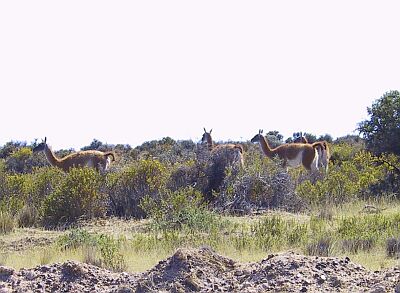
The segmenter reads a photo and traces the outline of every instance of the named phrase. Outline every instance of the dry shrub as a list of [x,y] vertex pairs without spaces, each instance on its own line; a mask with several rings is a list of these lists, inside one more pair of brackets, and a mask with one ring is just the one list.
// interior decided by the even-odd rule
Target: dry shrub
[[256,154],[248,154],[244,170],[235,169],[235,166],[225,169],[225,177],[220,191],[214,204],[216,210],[237,214],[248,214],[259,210],[268,209],[282,209],[294,212],[304,210],[305,206],[303,201],[296,195],[295,190],[294,182],[284,168],[282,168],[279,161],[268,159]]

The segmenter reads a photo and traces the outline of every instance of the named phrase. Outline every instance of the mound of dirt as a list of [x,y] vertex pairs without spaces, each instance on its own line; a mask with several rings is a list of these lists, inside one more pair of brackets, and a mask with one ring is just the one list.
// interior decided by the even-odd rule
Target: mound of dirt
[[162,261],[152,269],[141,274],[116,273],[90,265],[72,261],[29,269],[22,269],[18,271],[5,267],[0,267],[0,292],[150,292],[286,292],[369,292],[373,293],[388,292],[400,293],[400,269],[394,268],[388,270],[372,272],[357,264],[353,263],[347,258],[342,259],[331,257],[312,257],[289,253],[270,255],[260,262],[243,264],[222,256],[207,248],[199,249],[180,249],[171,257]]

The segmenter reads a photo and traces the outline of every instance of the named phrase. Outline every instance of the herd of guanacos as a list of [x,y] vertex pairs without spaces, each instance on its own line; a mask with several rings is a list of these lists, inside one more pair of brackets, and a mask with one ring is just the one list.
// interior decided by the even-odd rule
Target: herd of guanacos
[[[305,137],[301,137],[293,143],[288,143],[280,145],[274,148],[270,147],[267,140],[262,134],[262,130],[251,139],[251,143],[258,143],[263,153],[270,158],[279,157],[285,167],[294,167],[301,166],[312,172],[316,172],[322,167],[327,173],[330,155],[328,143],[325,141],[319,141],[312,143],[308,143]],[[73,167],[88,167],[93,168],[100,172],[106,171],[109,167],[111,162],[115,161],[115,153],[111,151],[107,152],[92,150],[79,151],[68,155],[62,158],[57,158],[47,143],[47,138],[46,138],[33,149],[33,153],[43,151],[49,163],[53,166],[60,168],[67,173]],[[204,133],[202,137],[202,143],[206,143],[212,155],[222,150],[231,150],[237,154],[236,159],[239,164],[244,167],[243,150],[242,145],[229,143],[225,144],[214,144],[211,136],[212,128],[208,133],[204,127]]]

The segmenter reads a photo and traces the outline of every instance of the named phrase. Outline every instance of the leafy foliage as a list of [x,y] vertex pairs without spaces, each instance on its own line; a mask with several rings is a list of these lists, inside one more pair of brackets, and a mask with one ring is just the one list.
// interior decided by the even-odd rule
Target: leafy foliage
[[6,234],[11,232],[15,229],[16,223],[15,219],[11,213],[7,212],[0,211],[0,234]]
[[122,217],[131,217],[142,218],[146,216],[139,204],[146,195],[154,198],[158,196],[160,191],[164,190],[168,176],[168,170],[164,164],[157,160],[153,159],[148,159],[135,162],[125,167],[121,172],[109,174],[107,181],[107,188],[110,199],[110,212],[115,215]]
[[358,128],[359,131],[363,136],[365,138],[368,150],[370,150],[375,154],[392,153],[400,156],[400,95],[399,91],[391,91],[384,94],[381,98],[374,102],[372,106],[367,108],[368,113],[371,119],[360,122]]
[[353,155],[355,156],[346,160],[345,160],[339,165],[331,166],[329,176],[327,176],[322,180],[313,183],[309,180],[307,180],[298,185],[297,190],[298,194],[312,203],[317,204],[330,202],[337,203],[341,203],[348,202],[358,197],[362,198],[368,195],[368,188],[373,184],[378,182],[384,177],[383,169],[375,166],[375,158],[368,152],[362,151]]
[[100,174],[93,169],[87,168],[72,168],[68,174],[65,174],[64,178],[51,194],[44,200],[42,215],[43,213],[42,220],[44,225],[50,227],[62,224],[69,224],[80,218],[91,218],[104,216],[106,211],[106,195],[101,192],[102,180]]
[[120,241],[115,239],[109,235],[101,234],[100,235],[92,234],[83,229],[72,229],[66,234],[65,234],[58,239],[58,243],[59,247],[63,250],[69,249],[88,248],[95,249],[95,252],[99,250],[100,258],[98,261],[93,261],[92,265],[93,264],[118,272],[122,271],[126,268],[126,264],[124,259],[120,251],[121,245]]
[[150,215],[158,229],[174,229],[181,228],[184,226],[188,227],[189,229],[200,230],[204,229],[204,224],[215,219],[215,217],[207,210],[204,204],[202,204],[202,194],[191,187],[187,187],[174,191],[167,190],[161,195],[159,199],[155,199],[149,196],[145,197],[142,201],[140,205],[147,214]]
[[[104,215],[137,218],[152,217],[159,227],[174,228],[194,225],[193,219],[201,219],[208,222],[206,209],[228,214],[249,214],[267,209],[276,208],[291,211],[305,210],[308,204],[343,203],[354,199],[373,196],[396,195],[399,191],[399,156],[383,154],[377,158],[365,150],[364,140],[358,136],[346,136],[331,143],[332,162],[327,176],[312,176],[301,168],[292,168],[288,172],[280,166],[280,161],[265,158],[260,151],[258,145],[243,143],[245,158],[245,166],[242,170],[236,165],[228,164],[228,156],[221,155],[212,158],[208,149],[202,145],[187,141],[176,141],[168,137],[161,140],[147,142],[133,149],[125,145],[111,146],[94,139],[91,144],[83,149],[118,150],[117,160],[106,174],[101,175],[92,170],[75,170],[67,174],[56,168],[50,167],[44,155],[32,154],[31,147],[25,143],[7,143],[0,151],[0,210],[9,213],[17,219],[18,225],[25,227],[37,225],[54,226],[71,223],[82,217],[87,218]],[[278,131],[269,131],[268,140],[277,145],[282,143],[282,137]],[[61,150],[56,153],[60,158],[71,152],[71,150]],[[315,137],[310,134],[308,138],[311,142]],[[324,140],[330,140],[329,135],[325,135]]]

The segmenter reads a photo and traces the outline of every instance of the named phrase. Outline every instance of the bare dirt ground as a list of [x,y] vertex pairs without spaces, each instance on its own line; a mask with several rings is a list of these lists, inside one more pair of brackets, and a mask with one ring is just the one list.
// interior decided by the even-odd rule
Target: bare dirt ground
[[394,268],[382,271],[372,272],[346,258],[342,259],[331,257],[311,257],[290,253],[274,254],[258,262],[250,263],[239,263],[234,260],[221,256],[206,247],[199,249],[179,249],[170,257],[160,262],[153,268],[143,273],[136,274],[122,273],[116,273],[87,264],[71,261],[16,271],[12,268],[0,267],[0,292],[153,292],[372,292],[376,293],[385,292],[400,292],[399,278],[400,274],[400,269]]

